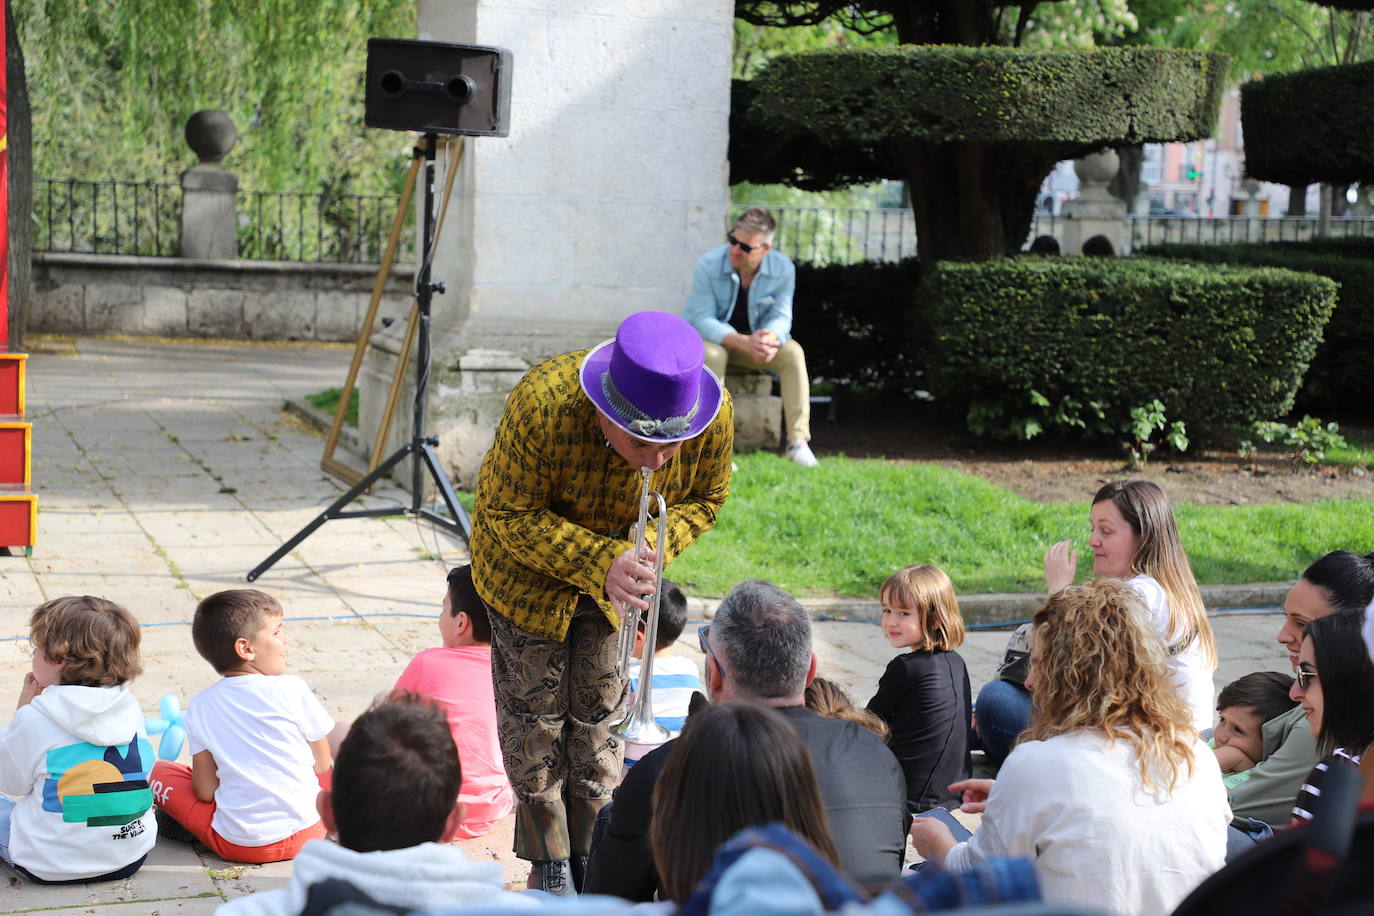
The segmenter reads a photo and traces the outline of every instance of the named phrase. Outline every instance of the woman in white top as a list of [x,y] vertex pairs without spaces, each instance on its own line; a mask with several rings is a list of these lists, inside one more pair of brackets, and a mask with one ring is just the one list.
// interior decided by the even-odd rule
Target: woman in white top
[[[1214,689],[1212,675],[1218,663],[1215,642],[1196,581],[1181,544],[1169,500],[1158,486],[1141,478],[1108,483],[1095,494],[1091,508],[1089,546],[1093,553],[1095,576],[1123,579],[1142,599],[1152,622],[1168,648],[1168,664],[1172,679],[1191,712],[1191,721],[1198,732],[1212,727],[1214,718]],[[1054,544],[1045,555],[1044,564],[1048,592],[1053,595],[1073,582],[1078,553],[1067,539]]]
[[1230,813],[1217,761],[1192,727],[1187,708],[1171,684],[1166,649],[1136,591],[1117,580],[1100,579],[1056,592],[1034,616],[1028,685],[1036,704],[1031,720],[995,780],[971,779],[950,787],[963,793],[965,812],[983,812],[982,824],[970,840],[957,844],[941,821],[918,817],[910,830],[919,854],[956,872],[1001,856],[1033,859],[1045,901],[1077,904],[1121,914],[1168,913],[1199,883],[1223,865]]

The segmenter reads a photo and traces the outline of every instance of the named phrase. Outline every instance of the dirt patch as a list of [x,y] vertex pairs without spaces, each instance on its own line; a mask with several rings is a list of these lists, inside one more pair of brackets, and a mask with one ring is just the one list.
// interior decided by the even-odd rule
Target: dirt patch
[[[1036,501],[1083,501],[1105,482],[1131,476],[1145,477],[1164,487],[1174,501],[1201,504],[1230,504],[1303,503],[1326,499],[1359,498],[1374,499],[1374,474],[1364,469],[1329,466],[1296,470],[1281,452],[1263,451],[1250,461],[1242,461],[1235,451],[1205,450],[1197,453],[1159,456],[1140,471],[1129,471],[1121,454],[1109,446],[1095,448],[1060,441],[1000,442],[973,439],[964,429],[927,408],[885,405],[840,406],[835,423],[827,423],[824,406],[813,411],[813,450],[819,455],[845,454],[851,457],[881,457],[889,460],[932,462],[973,474]],[[1354,442],[1374,442],[1374,427],[1342,424],[1342,432]]]

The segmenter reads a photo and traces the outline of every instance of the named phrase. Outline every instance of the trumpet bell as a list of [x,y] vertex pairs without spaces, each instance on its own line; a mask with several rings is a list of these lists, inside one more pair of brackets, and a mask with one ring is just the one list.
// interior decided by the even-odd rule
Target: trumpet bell
[[[610,732],[630,744],[652,746],[660,745],[671,739],[671,732],[662,726],[653,718],[649,702],[639,702],[639,694],[627,717],[619,723],[611,727]],[[651,689],[646,682],[641,679],[641,693]]]

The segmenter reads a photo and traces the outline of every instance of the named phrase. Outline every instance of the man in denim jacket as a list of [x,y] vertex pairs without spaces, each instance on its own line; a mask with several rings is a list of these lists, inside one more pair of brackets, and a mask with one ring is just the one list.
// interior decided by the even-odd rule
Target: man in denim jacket
[[771,247],[777,223],[765,208],[751,208],[742,213],[727,237],[728,243],[708,251],[698,260],[684,315],[704,338],[706,365],[723,381],[727,363],[775,372],[780,380],[788,445],[787,456],[806,468],[818,463],[808,444],[810,437],[810,390],[804,352],[795,339],[790,339],[796,270],[790,259]]

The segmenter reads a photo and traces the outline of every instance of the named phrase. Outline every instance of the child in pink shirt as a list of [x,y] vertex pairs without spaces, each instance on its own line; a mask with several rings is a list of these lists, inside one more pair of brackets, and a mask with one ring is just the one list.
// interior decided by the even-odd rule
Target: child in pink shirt
[[470,566],[460,566],[448,572],[448,586],[439,620],[442,647],[423,650],[411,661],[398,680],[394,691],[414,693],[437,700],[444,710],[460,757],[461,785],[458,801],[466,806],[466,813],[454,838],[467,839],[486,834],[497,820],[512,811],[515,799],[504,767],[498,739],[491,668],[490,630],[486,607],[474,589]]

